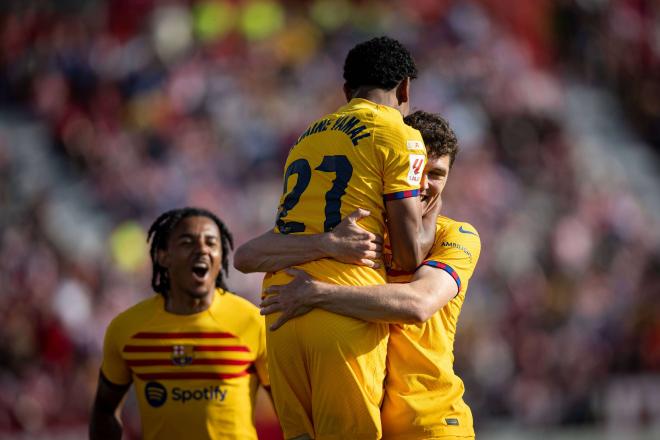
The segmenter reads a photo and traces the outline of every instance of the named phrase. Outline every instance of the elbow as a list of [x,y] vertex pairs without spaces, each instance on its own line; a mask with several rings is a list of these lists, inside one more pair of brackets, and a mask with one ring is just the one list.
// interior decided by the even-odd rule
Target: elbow
[[395,261],[399,267],[403,270],[407,272],[415,272],[424,259],[424,256],[420,248],[410,250],[413,251],[399,256],[399,258],[395,258]]
[[413,308],[410,312],[410,316],[406,323],[414,324],[418,324],[426,322],[432,315],[432,313],[428,313],[426,309],[418,306]]
[[437,306],[432,294],[430,293],[424,295],[416,301],[410,312],[411,323],[416,323],[414,324],[422,323],[427,321],[435,314],[437,310]]
[[249,252],[243,245],[236,250],[234,254],[234,259],[233,264],[235,268],[239,271],[243,273],[248,273],[255,272],[255,268],[250,264]]
[[416,306],[413,306],[408,309],[400,311],[400,315],[398,319],[401,323],[406,324],[419,324],[423,323],[431,317],[421,308]]

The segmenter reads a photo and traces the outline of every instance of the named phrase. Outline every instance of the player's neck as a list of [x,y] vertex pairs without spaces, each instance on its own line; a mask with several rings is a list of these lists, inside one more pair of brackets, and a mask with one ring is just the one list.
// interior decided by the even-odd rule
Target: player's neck
[[358,98],[368,100],[376,104],[392,107],[400,111],[400,105],[397,99],[396,93],[391,90],[389,91],[377,88],[369,87],[363,87],[356,89],[351,98]]
[[170,313],[180,315],[189,315],[199,313],[209,309],[213,302],[215,295],[212,289],[208,294],[202,297],[193,297],[183,292],[170,291],[165,300],[165,310]]

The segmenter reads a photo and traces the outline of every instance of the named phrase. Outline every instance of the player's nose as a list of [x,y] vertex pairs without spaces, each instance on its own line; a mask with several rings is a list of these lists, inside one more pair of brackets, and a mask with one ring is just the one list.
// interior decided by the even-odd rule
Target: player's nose
[[421,192],[425,192],[428,188],[428,180],[426,174],[423,174],[420,180],[420,190]]
[[194,249],[196,253],[200,253],[204,254],[209,252],[210,251],[210,247],[203,238],[198,239],[200,240],[195,240],[195,244]]

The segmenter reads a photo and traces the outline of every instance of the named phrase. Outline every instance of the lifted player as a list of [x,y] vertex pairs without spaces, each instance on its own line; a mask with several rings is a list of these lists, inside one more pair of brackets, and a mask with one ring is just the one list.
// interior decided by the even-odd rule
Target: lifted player
[[[360,223],[369,232],[381,236],[385,233],[385,217],[392,235],[393,258],[402,267],[414,271],[434,241],[435,218],[423,222],[418,190],[426,155],[421,135],[403,122],[403,115],[408,113],[410,82],[416,75],[416,68],[410,53],[398,42],[385,36],[359,44],[348,53],[344,68],[344,91],[349,104],[311,124],[291,149],[285,166],[284,187],[275,230],[279,234],[303,235],[331,231],[350,213],[362,206],[372,213]],[[318,309],[276,331],[267,333],[269,364],[275,405],[286,438],[330,438],[375,439],[381,436],[380,407],[383,396],[383,384],[389,327],[384,324],[369,323]],[[357,265],[330,259],[322,259],[303,264],[304,269],[317,279],[339,285],[362,286],[386,283],[384,269]],[[283,271],[265,276],[264,288],[289,281],[291,277]],[[241,249],[237,253],[237,268],[241,269]],[[266,319],[273,323],[278,316],[270,316]]]

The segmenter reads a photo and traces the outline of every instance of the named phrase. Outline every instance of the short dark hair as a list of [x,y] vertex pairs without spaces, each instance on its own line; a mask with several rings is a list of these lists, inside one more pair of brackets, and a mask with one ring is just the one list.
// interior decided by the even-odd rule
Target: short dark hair
[[154,291],[164,296],[168,294],[170,289],[169,276],[166,268],[158,264],[157,251],[166,249],[170,234],[176,227],[182,219],[195,216],[206,217],[212,220],[217,225],[220,235],[222,252],[221,269],[215,281],[215,286],[227,290],[223,275],[227,275],[228,269],[228,254],[233,248],[233,237],[222,221],[215,215],[209,211],[204,209],[191,207],[171,210],[160,215],[150,227],[148,233],[147,240],[150,244],[150,254],[152,262],[152,280],[151,284]]
[[454,162],[459,149],[456,135],[445,119],[438,115],[422,111],[417,111],[403,118],[406,124],[420,131],[427,150],[428,157],[438,158],[445,155],[450,155],[450,169]]
[[349,89],[353,90],[361,86],[374,86],[386,90],[390,90],[396,86],[405,78],[417,78],[417,68],[410,52],[397,40],[384,36],[375,38],[359,44],[350,50],[345,60],[343,76]]

